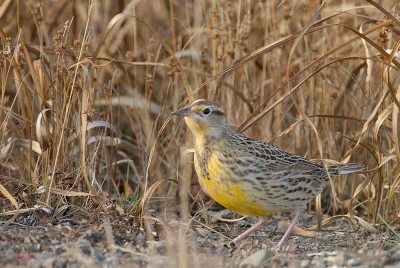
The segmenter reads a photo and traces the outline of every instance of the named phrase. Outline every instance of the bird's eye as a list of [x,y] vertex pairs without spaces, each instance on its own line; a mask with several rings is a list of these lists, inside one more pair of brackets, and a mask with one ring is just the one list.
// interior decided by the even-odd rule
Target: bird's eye
[[203,114],[207,116],[211,114],[211,109],[207,108],[203,110]]

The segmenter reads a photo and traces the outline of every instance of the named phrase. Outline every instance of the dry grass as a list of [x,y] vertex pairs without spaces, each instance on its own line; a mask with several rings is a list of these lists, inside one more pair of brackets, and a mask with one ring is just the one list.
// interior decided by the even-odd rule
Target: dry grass
[[207,98],[223,106],[232,124],[249,136],[270,142],[288,151],[327,163],[347,161],[363,163],[369,168],[364,177],[352,175],[331,181],[333,186],[325,191],[322,200],[324,212],[333,215],[346,214],[359,217],[358,223],[371,231],[385,224],[393,229],[398,226],[400,211],[399,185],[400,181],[399,117],[400,85],[399,61],[400,27],[398,1],[385,1],[373,7],[371,0],[344,4],[340,1],[329,1],[320,6],[317,1],[284,1],[279,5],[270,1],[150,1],[91,1],[4,1],[0,6],[0,26],[1,118],[0,191],[6,199],[2,205],[3,218],[10,224],[21,211],[46,210],[53,218],[73,208],[81,208],[104,215],[123,215],[142,226],[151,241],[153,220],[157,221],[168,238],[178,229],[177,244],[171,244],[165,254],[186,264],[195,251],[188,243],[196,243],[188,237],[189,223],[197,221],[208,224],[208,219],[204,211],[197,211],[211,202],[199,190],[196,177],[192,170],[191,155],[183,152],[192,146],[190,134],[178,118],[168,118],[171,112],[188,99]]

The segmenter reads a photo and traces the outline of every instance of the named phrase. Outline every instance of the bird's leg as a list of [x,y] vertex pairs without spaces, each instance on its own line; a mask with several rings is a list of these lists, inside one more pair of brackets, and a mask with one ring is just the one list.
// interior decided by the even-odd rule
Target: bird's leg
[[264,224],[264,221],[261,221],[261,220],[255,224],[247,230],[238,236],[234,239],[232,240],[231,244],[235,245],[239,243],[239,242],[245,238],[250,234],[259,228]]
[[285,233],[282,238],[278,244],[278,249],[281,249],[283,245],[284,245],[293,229],[295,227],[299,220],[299,215],[295,215],[295,217]]

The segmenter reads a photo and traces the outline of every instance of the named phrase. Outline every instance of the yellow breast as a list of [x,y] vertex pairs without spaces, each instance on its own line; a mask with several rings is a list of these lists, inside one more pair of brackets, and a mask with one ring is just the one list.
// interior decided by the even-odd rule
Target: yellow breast
[[243,178],[238,178],[227,165],[219,160],[218,152],[214,152],[211,156],[207,164],[209,178],[203,176],[200,167],[196,158],[194,159],[196,171],[201,185],[206,193],[223,206],[244,216],[263,216],[277,212],[273,211],[267,211],[263,206],[263,202],[256,197],[254,193],[256,191],[253,185]]

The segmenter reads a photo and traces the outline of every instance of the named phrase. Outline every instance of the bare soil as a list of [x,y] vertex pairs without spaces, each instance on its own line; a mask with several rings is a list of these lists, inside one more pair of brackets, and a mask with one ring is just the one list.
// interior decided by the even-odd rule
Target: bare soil
[[[108,215],[76,209],[66,217],[52,217],[41,211],[17,216],[14,223],[4,227],[0,234],[0,267],[151,267],[199,267],[207,265],[211,267],[400,267],[400,247],[393,234],[388,230],[381,228],[378,234],[372,234],[345,218],[336,220],[322,227],[315,237],[308,237],[292,234],[282,252],[276,252],[275,247],[284,233],[284,221],[291,215],[274,216],[261,228],[233,249],[230,245],[228,236],[232,238],[256,221],[253,219],[241,220],[234,224],[215,220],[209,222],[208,228],[192,220],[190,224],[184,224],[177,220],[171,220],[162,224],[159,220],[147,221],[149,233],[138,227],[138,221],[133,217],[124,217]],[[305,213],[300,221],[299,226],[305,229],[317,223],[314,213]],[[185,237],[183,244],[179,237]]]

